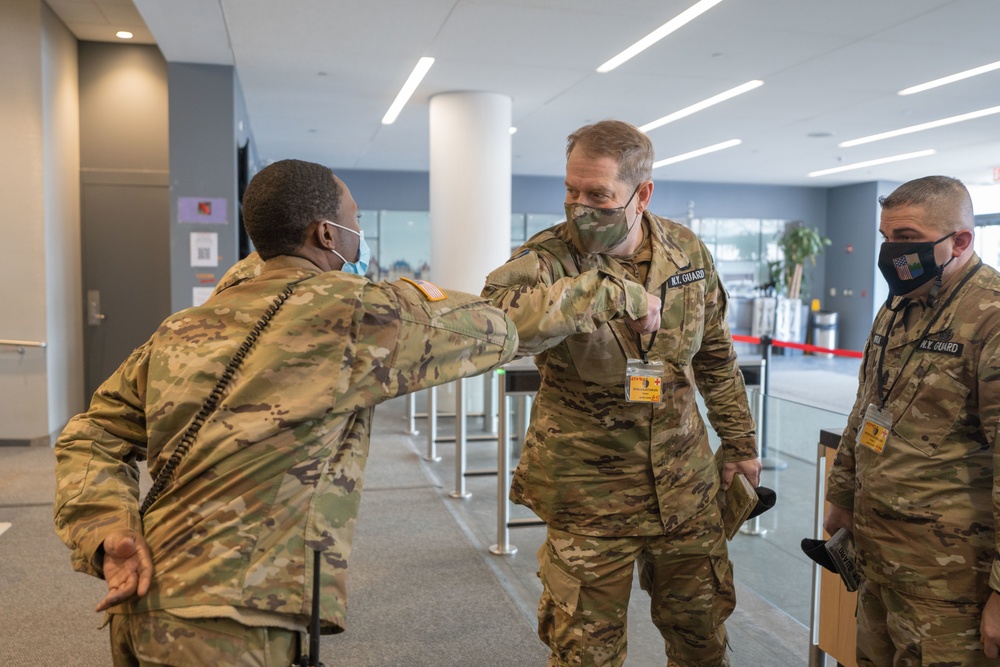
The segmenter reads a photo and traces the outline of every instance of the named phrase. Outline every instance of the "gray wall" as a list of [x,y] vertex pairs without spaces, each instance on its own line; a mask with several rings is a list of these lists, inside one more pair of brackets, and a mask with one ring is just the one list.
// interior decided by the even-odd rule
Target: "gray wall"
[[81,206],[84,279],[81,292],[99,291],[103,320],[95,325],[85,325],[87,396],[139,345],[146,340],[170,311],[169,207],[168,203],[169,133],[167,106],[166,63],[155,46],[79,42]]
[[[170,160],[170,249],[171,310],[176,311],[193,305],[193,287],[211,287],[238,258],[237,144],[241,103],[234,71],[232,66],[169,63],[169,78]],[[226,199],[226,220],[223,224],[180,223],[178,216],[178,199],[184,197]],[[190,234],[205,232],[218,234],[218,265],[214,267],[192,267],[190,250]]]
[[838,312],[838,347],[861,351],[869,333],[875,314],[887,296],[887,288],[876,268],[877,254],[881,239],[878,229],[880,208],[878,202],[879,196],[888,194],[899,184],[884,182],[872,182],[829,189],[827,236],[833,241],[826,253],[826,292],[823,299],[824,309]]

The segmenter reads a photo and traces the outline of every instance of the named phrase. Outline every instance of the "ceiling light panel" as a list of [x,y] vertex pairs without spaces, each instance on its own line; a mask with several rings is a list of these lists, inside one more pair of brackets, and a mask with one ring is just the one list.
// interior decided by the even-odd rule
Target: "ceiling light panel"
[[914,94],[973,77],[1000,69],[1000,60],[992,63],[967,70],[936,79],[900,90],[897,94],[902,96]]
[[696,3],[650,33],[598,67],[596,71],[600,73],[606,73],[611,71],[707,11],[722,2],[724,0],[701,0]]
[[1000,105],[967,113],[919,124],[847,141],[841,143],[837,146],[843,148],[856,146],[904,135],[936,128],[976,119],[1000,113]]
[[874,166],[934,155],[937,152],[933,149],[924,150],[892,156],[843,165],[833,168],[811,172],[806,175],[811,178]]

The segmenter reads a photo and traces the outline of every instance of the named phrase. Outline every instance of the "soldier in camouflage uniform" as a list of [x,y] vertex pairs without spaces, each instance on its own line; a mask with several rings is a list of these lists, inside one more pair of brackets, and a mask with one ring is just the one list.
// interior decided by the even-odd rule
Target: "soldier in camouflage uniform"
[[[398,395],[481,373],[511,360],[516,350],[516,328],[504,314],[478,297],[439,289],[422,282],[372,283],[363,277],[366,247],[356,219],[358,208],[346,186],[325,166],[287,159],[264,168],[249,185],[243,203],[247,229],[260,255],[234,268],[206,304],[174,314],[98,389],[87,412],[72,419],[57,442],[57,491],[54,522],[76,569],[106,579],[109,591],[96,609],[111,611],[112,651],[116,665],[153,664],[186,665],[291,664],[296,637],[311,617],[314,564],[319,560],[320,622],[324,634],[343,630],[346,611],[345,581],[368,451],[373,406]],[[144,514],[140,514],[137,462],[146,459],[155,480],[193,421],[203,424],[163,490]],[[237,350],[286,286],[290,294],[247,352]],[[209,397],[219,392],[218,405],[208,416],[196,416]],[[220,374],[232,376],[225,390],[214,389]],[[226,367],[236,355],[245,357],[235,373]]]
[[[533,236],[507,263],[490,274],[483,294],[513,317],[520,335],[519,355],[534,355],[542,379],[511,491],[511,500],[529,507],[547,523],[547,538],[538,555],[544,592],[539,606],[539,636],[551,649],[548,665],[621,665],[626,655],[626,614],[636,562],[643,588],[651,594],[652,619],[663,635],[672,667],[714,667],[727,664],[725,622],[735,603],[731,568],[716,499],[720,477],[695,400],[696,386],[704,396],[712,424],[722,439],[725,487],[739,470],[757,485],[759,472],[754,426],[725,317],[727,298],[707,249],[688,228],[645,211],[652,193],[652,144],[642,132],[621,121],[601,121],[569,135],[565,206],[568,221]],[[638,368],[633,386],[628,367]]]
[[826,495],[832,506],[824,525],[831,534],[843,526],[853,531],[862,583],[859,593],[857,652],[859,665],[870,667],[964,666],[995,664],[1000,638],[1000,581],[996,523],[1000,513],[1000,471],[996,449],[1000,410],[1000,275],[982,262],[973,250],[974,223],[971,199],[962,182],[939,175],[907,182],[882,201],[880,231],[884,238],[878,264],[889,285],[890,296],[876,317],[862,363],[858,397],[838,449]]

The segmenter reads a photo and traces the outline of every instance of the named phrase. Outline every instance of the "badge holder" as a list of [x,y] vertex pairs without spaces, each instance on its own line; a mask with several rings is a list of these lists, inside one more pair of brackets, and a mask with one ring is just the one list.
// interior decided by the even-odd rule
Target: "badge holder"
[[641,403],[662,403],[663,393],[664,363],[660,361],[645,362],[639,359],[629,359],[627,363],[625,386],[626,401]]
[[886,410],[881,409],[872,402],[867,408],[863,422],[862,428],[859,429],[856,440],[857,444],[862,445],[879,454],[883,451],[893,423],[892,414]]

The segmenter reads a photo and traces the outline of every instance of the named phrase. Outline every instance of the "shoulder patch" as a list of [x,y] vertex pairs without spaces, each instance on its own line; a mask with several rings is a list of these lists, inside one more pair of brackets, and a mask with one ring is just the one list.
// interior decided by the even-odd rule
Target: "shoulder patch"
[[444,300],[447,296],[440,288],[430,282],[418,279],[412,279],[405,277],[401,277],[402,280],[414,285],[425,296],[428,301],[437,301]]

